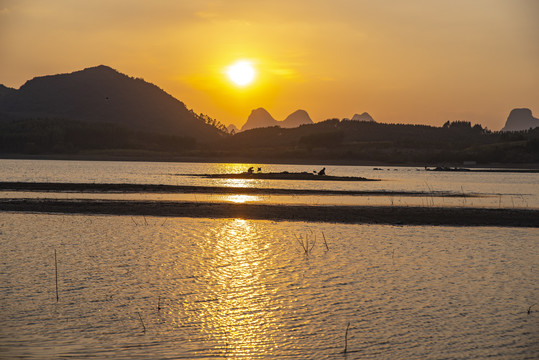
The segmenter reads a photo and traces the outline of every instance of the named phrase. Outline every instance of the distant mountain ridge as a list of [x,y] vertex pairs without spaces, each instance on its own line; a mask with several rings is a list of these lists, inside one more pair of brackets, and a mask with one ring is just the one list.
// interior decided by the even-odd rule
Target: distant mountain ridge
[[267,127],[278,126],[284,128],[293,128],[297,127],[301,125],[309,124],[313,124],[313,121],[305,110],[298,110],[287,116],[286,120],[280,121],[274,119],[268,111],[263,108],[253,109],[245,124],[241,127],[241,131],[250,130],[250,129]]
[[230,134],[234,134],[240,131],[234,124],[231,124],[227,126],[227,132]]
[[531,129],[539,127],[539,119],[533,117],[531,110],[526,108],[518,108],[512,110],[509,115],[506,122],[505,126],[500,130],[505,132],[510,131],[518,131]]
[[33,118],[59,118],[89,122],[112,123],[139,130],[204,139],[218,136],[220,132],[217,128],[206,123],[204,119],[186,108],[185,104],[170,95],[155,85],[138,78],[129,77],[107,66],[101,65],[70,73],[37,77],[28,81],[18,90],[0,86],[0,121]]
[[354,114],[352,118],[350,119],[353,121],[358,121],[371,122],[375,122],[375,121],[369,113],[365,112],[361,113],[363,114]]
[[278,121],[274,119],[268,111],[263,108],[259,108],[251,111],[251,112],[245,124],[241,127],[241,131],[243,131],[255,128],[268,127],[273,126],[277,126]]
[[280,121],[279,127],[280,126],[284,128],[293,128],[297,127],[301,125],[309,124],[313,124],[312,120],[306,111],[300,109],[287,116],[286,119],[281,122]]

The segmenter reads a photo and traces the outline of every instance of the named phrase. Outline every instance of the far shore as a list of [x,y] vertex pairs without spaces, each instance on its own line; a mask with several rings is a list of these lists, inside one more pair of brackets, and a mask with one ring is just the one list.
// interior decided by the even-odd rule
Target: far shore
[[0,199],[0,211],[9,212],[110,215],[208,218],[237,218],[259,220],[318,222],[361,224],[418,225],[458,226],[529,227],[539,228],[539,210],[529,209],[452,208],[438,207],[368,206],[331,206],[275,205],[220,203],[183,202],[163,201],[84,200],[28,199]]
[[296,165],[341,166],[361,166],[384,167],[416,167],[422,169],[426,167],[432,168],[437,166],[460,167],[464,167],[472,169],[481,169],[488,168],[492,171],[498,169],[535,170],[539,171],[539,163],[480,163],[473,165],[464,165],[460,163],[451,162],[447,163],[419,163],[415,162],[407,163],[385,163],[373,161],[346,159],[336,159],[314,158],[310,159],[300,158],[289,158],[285,159],[266,157],[268,158],[232,157],[213,157],[191,156],[159,155],[145,155],[141,156],[124,154],[120,155],[94,154],[88,153],[86,154],[74,154],[70,155],[62,154],[0,154],[0,159],[21,160],[55,160],[78,161],[121,161],[144,162],[215,163],[267,164]]

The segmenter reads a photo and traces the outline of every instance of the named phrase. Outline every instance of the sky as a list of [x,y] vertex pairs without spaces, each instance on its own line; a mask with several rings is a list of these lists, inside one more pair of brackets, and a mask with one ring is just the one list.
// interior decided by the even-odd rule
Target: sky
[[[0,0],[0,83],[16,89],[35,76],[72,72],[103,64],[130,76],[142,78],[156,85],[183,102],[197,113],[204,113],[227,125],[231,123],[241,127],[253,108],[264,107],[279,121],[298,109],[305,109],[315,122],[331,118],[350,118],[356,113],[369,112],[377,122],[441,125],[447,121],[467,121],[495,130],[502,128],[511,108],[528,107],[539,118],[539,0],[272,0],[91,0]],[[226,73],[227,67],[239,60],[249,61],[256,70],[254,81],[243,87],[231,82]]]

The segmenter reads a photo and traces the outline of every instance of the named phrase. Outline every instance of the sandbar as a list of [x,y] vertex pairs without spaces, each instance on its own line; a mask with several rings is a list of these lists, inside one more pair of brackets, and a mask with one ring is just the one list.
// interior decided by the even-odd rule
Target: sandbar
[[212,218],[236,218],[260,220],[320,222],[358,224],[423,225],[472,226],[521,227],[539,228],[539,210],[531,209],[512,209],[472,208],[385,206],[335,206],[275,205],[236,203],[184,202],[168,201],[83,200],[31,199],[0,199],[0,211],[12,212],[83,214],[177,217]]
[[256,172],[231,173],[225,174],[192,174],[189,176],[195,176],[209,178],[236,179],[253,179],[286,180],[331,181],[380,181],[380,179],[370,179],[363,177],[341,176],[323,175],[319,175],[315,173],[301,172],[272,172],[268,173]]
[[293,189],[271,188],[243,187],[217,186],[199,186],[177,185],[151,184],[93,183],[17,182],[0,182],[0,191],[46,192],[114,193],[171,193],[245,195],[336,195],[359,196],[413,196],[422,197],[426,196],[431,197],[475,197],[490,196],[495,194],[487,194],[441,191],[402,191],[380,190],[341,190],[319,189]]

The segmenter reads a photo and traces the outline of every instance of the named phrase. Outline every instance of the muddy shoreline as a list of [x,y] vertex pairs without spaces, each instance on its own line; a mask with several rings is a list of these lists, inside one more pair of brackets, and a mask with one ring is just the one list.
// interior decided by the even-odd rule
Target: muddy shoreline
[[11,212],[115,215],[210,218],[237,218],[259,220],[321,222],[357,224],[423,225],[470,226],[539,227],[539,210],[525,209],[456,208],[427,207],[375,206],[313,206],[242,204],[226,203],[210,203],[159,201],[89,200],[18,199],[0,199],[0,211]]
[[380,179],[370,179],[363,177],[340,176],[324,175],[319,175],[315,173],[301,172],[302,173],[292,172],[288,172],[272,172],[268,173],[256,172],[248,173],[250,172],[227,174],[192,174],[189,176],[194,176],[207,178],[228,179],[254,179],[277,180],[292,180],[315,181],[348,181],[352,182],[363,181],[380,181]]
[[428,197],[476,197],[492,195],[492,194],[463,193],[459,192],[454,193],[445,191],[418,192],[410,191],[384,191],[376,190],[372,191],[368,190],[355,191],[351,190],[297,189],[260,188],[205,186],[164,185],[144,184],[117,184],[95,183],[65,183],[33,182],[0,182],[0,191],[41,192],[69,192],[92,193],[162,193],[209,194],[240,195],[336,195],[359,196],[405,196]]

